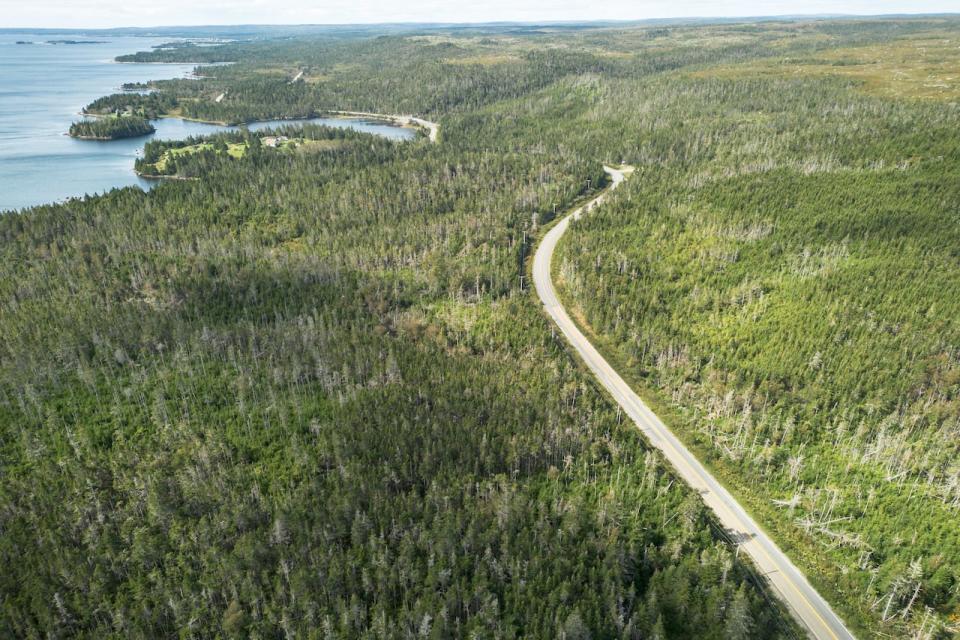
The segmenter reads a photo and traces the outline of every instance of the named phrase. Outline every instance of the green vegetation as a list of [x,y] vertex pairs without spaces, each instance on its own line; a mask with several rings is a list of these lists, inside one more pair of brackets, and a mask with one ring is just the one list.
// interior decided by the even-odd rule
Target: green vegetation
[[343,141],[356,139],[363,135],[349,129],[333,128],[314,125],[295,126],[291,125],[272,130],[263,130],[254,134],[247,131],[230,132],[202,138],[193,137],[180,141],[152,140],[145,145],[143,157],[136,159],[135,170],[144,177],[173,177],[188,178],[197,177],[210,173],[220,162],[242,158],[251,153],[258,154],[272,151],[290,153],[296,152],[305,153],[337,149]]
[[247,141],[242,137],[238,140],[218,138],[208,139],[188,139],[187,141],[166,143],[157,141],[153,141],[146,146],[144,157],[135,160],[135,171],[145,177],[175,176],[180,177],[196,177],[209,171],[209,166],[222,158],[241,158],[247,153],[248,147]]
[[[689,490],[680,484],[562,348],[524,279],[532,241],[553,216],[603,183],[602,162],[629,162],[638,172],[612,199],[570,229],[557,257],[564,295],[710,463],[864,636],[946,638],[958,621],[958,480],[957,236],[959,112],[949,97],[878,92],[863,76],[823,72],[821,62],[882,45],[905,51],[926,38],[960,36],[960,21],[931,19],[666,26],[654,28],[460,31],[373,38],[296,37],[137,53],[137,60],[232,61],[199,69],[200,78],[151,82],[152,93],[109,96],[87,107],[91,112],[172,115],[226,122],[311,116],[335,110],[412,113],[441,122],[441,143],[398,143],[353,132],[312,127],[281,128],[297,148],[268,149],[246,132],[147,146],[139,170],[196,179],[165,182],[147,194],[131,189],[0,218],[0,497],[0,636],[408,637],[727,638],[792,637],[799,633]],[[810,61],[811,73],[793,74],[794,61]]]
[[[673,423],[786,545],[830,598],[870,632],[913,634],[938,617],[945,625],[960,619],[960,430],[960,362],[956,354],[958,289],[956,215],[960,210],[959,113],[955,105],[926,101],[876,98],[877,87],[762,62],[702,67],[691,74],[661,78],[649,88],[658,107],[637,125],[665,129],[678,157],[670,162],[647,162],[616,201],[572,228],[558,261],[566,299],[575,305],[629,374],[665,408],[677,411]],[[916,47],[913,40],[887,47],[895,52]]]
[[226,44],[214,47],[210,46],[202,46],[192,42],[174,42],[165,44],[151,51],[143,51],[117,57],[117,62],[133,63],[219,63],[236,61],[241,54],[237,51],[242,49],[242,45],[236,44]]
[[154,133],[156,129],[147,119],[137,116],[119,116],[117,117],[104,117],[91,120],[86,120],[75,122],[70,126],[69,135],[76,138],[100,140],[109,140],[142,136]]
[[177,101],[175,97],[155,92],[144,93],[126,92],[109,95],[99,98],[84,108],[83,113],[93,115],[136,115],[151,120],[156,119],[162,115],[175,109],[177,105]]
[[861,90],[883,97],[956,101],[960,96],[960,51],[955,30],[931,30],[915,37],[852,47],[839,47],[818,52],[816,56],[744,62],[696,72],[699,77],[725,77],[729,78],[806,76],[843,78],[855,81]]
[[[485,637],[792,637],[797,631],[708,518],[696,496],[679,484],[566,355],[520,284],[531,219],[577,198],[602,175],[599,163],[528,135],[526,122],[506,123],[477,112],[449,118],[443,144],[400,143],[342,130],[291,128],[286,135],[320,143],[309,152],[256,150],[251,136],[241,158],[222,153],[242,137],[151,144],[145,161],[191,146],[197,150],[167,156],[174,164],[193,163],[199,180],[165,182],[147,194],[131,189],[1,219],[0,438],[3,465],[1,635],[165,636],[186,630],[200,636]],[[379,48],[366,64],[379,67],[412,49],[403,39]],[[299,86],[268,84],[282,108]],[[252,114],[271,101],[251,94]],[[381,85],[363,89],[383,100]],[[479,82],[469,98],[483,103]],[[311,111],[339,106],[310,102]],[[245,96],[241,81],[229,95]]]

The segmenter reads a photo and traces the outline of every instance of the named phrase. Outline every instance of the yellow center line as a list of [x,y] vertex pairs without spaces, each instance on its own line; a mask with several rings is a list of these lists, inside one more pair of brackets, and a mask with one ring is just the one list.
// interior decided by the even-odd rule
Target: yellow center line
[[[834,640],[839,640],[838,636],[834,633],[829,625],[819,612],[794,583],[792,577],[786,572],[779,572],[785,577],[785,581],[813,613]],[[747,533],[753,533],[741,517],[730,509],[722,499],[718,495],[718,502],[727,512],[731,519],[740,522],[744,529],[748,529]],[[667,438],[662,438],[676,456],[685,462],[690,471],[695,475],[699,475],[686,459],[675,446],[671,439]],[[763,544],[757,541],[757,547],[771,565],[775,568],[780,568],[779,564],[772,558],[766,550]],[[648,428],[656,432],[662,430],[651,423],[645,416],[641,416],[642,420]],[[640,398],[630,388],[630,392],[645,406]],[[640,420],[633,418],[635,423],[639,426]],[[762,535],[758,526],[754,525],[754,528]],[[626,384],[619,376],[617,376],[624,385]],[[711,489],[708,485],[707,489]],[[618,401],[619,404],[624,405]]]

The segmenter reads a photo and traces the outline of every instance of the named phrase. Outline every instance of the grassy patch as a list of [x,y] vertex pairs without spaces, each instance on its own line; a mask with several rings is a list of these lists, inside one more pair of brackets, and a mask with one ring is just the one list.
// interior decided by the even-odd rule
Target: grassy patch
[[[215,152],[216,148],[212,141],[167,149],[156,162],[152,164],[152,171],[149,164],[145,173],[152,175],[172,175],[171,165],[178,159],[204,152]],[[282,152],[313,153],[334,149],[343,144],[342,140],[315,140],[303,138],[290,138],[278,142],[269,148]],[[246,156],[249,151],[249,143],[245,142],[227,142],[225,152],[221,148],[220,155],[224,154],[234,159],[240,159]],[[271,139],[268,137],[263,140]]]
[[505,54],[497,54],[491,53],[489,54],[480,54],[473,56],[454,58],[446,58],[443,62],[447,64],[456,65],[473,65],[490,66],[515,62],[519,60],[516,56]]
[[754,60],[747,63],[718,66],[692,72],[693,77],[738,79],[754,77],[839,77],[856,81],[865,92],[890,98],[956,101],[960,96],[960,41],[953,33],[931,33],[880,44],[839,48],[819,53],[816,57],[803,59],[785,58],[765,60]]

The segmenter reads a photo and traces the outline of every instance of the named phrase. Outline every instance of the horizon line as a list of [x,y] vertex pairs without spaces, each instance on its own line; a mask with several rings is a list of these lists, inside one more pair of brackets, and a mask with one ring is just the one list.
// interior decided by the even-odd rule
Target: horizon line
[[532,26],[625,25],[655,22],[664,23],[686,21],[721,21],[740,20],[744,21],[797,20],[823,20],[946,17],[960,17],[960,11],[954,12],[922,12],[868,13],[799,13],[763,15],[747,14],[680,16],[649,18],[611,19],[529,20],[500,20],[461,22],[455,21],[417,21],[302,23],[271,23],[267,22],[186,24],[161,24],[145,26],[77,27],[54,26],[50,27],[0,27],[0,32],[31,31],[69,31],[84,32],[107,31],[147,31],[155,29],[254,28],[300,28],[413,27],[483,27],[506,26]]

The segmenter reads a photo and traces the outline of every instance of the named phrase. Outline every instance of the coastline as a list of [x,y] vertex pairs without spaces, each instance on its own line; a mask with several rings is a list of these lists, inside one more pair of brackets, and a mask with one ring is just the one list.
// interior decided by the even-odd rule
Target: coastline
[[134,169],[134,173],[141,179],[156,181],[170,180],[189,181],[195,181],[200,178],[175,175],[159,175],[145,174]]
[[[148,119],[152,121],[163,119],[179,119],[183,121],[226,127],[239,127],[264,122],[275,121],[294,122],[312,120],[318,118],[345,119],[364,119],[402,128],[418,131],[423,131],[431,142],[437,142],[439,131],[439,124],[412,115],[386,114],[368,112],[330,109],[332,110],[318,110],[311,115],[292,117],[273,117],[232,122],[220,120],[211,120],[170,113],[158,114],[156,118]],[[76,114],[83,117],[98,118],[109,117],[113,114],[100,114],[86,111],[82,109]],[[112,140],[117,138],[85,138],[87,139]],[[120,64],[143,64],[131,62],[116,62]],[[148,63],[146,64],[180,64],[182,63]],[[227,93],[221,93],[220,100]]]
[[[238,127],[263,122],[280,121],[293,123],[321,118],[348,120],[367,120],[407,129],[424,131],[431,142],[436,142],[440,125],[412,116],[350,111],[331,110],[320,112],[316,115],[293,118],[274,118],[263,120],[254,119],[238,123],[230,123],[223,121],[204,120],[181,115],[161,114],[153,120],[166,119],[175,119],[209,125],[229,127]],[[153,135],[156,131],[135,136],[113,137],[79,136],[71,135],[69,132],[62,134],[76,140],[99,142],[109,142]],[[138,178],[155,181],[168,180],[194,180],[198,179],[172,175],[157,175],[145,174],[133,169]],[[92,118],[108,118],[111,114],[100,114],[81,111],[77,115]]]
[[349,118],[366,118],[386,122],[403,128],[407,128],[417,130],[426,130],[428,139],[432,142],[437,142],[439,131],[439,124],[411,115],[377,114],[379,113],[353,111],[333,110],[325,113],[335,116],[339,116]]
[[[368,120],[407,129],[425,131],[432,142],[436,142],[436,136],[439,128],[438,124],[414,116],[410,116],[348,111],[331,110],[318,112],[314,115],[298,117],[274,117],[262,119],[255,119],[233,122],[209,120],[174,114],[160,114],[150,121],[165,119],[177,119],[188,122],[228,127],[238,127],[265,122],[278,121],[293,123],[321,118],[352,120]],[[91,118],[108,118],[112,115],[81,111],[76,115]],[[84,138],[83,139],[113,140],[121,138]],[[80,140],[78,136],[70,136]]]
[[[184,121],[221,126],[240,126],[244,124],[251,124],[259,121],[255,120],[241,123],[231,123],[220,121],[204,120],[180,115],[160,114],[155,118],[148,118],[150,122],[162,119],[179,119]],[[112,117],[112,114],[101,114],[82,110],[76,113],[80,116],[92,118],[107,118]]]
[[[265,122],[278,121],[295,123],[319,118],[342,119],[364,119],[402,128],[414,130],[425,130],[431,142],[435,142],[439,129],[438,124],[412,116],[385,114],[366,112],[331,110],[317,111],[314,115],[295,117],[273,117],[261,119],[253,119],[235,122],[208,120],[181,115],[167,114],[160,114],[157,119],[178,119],[189,122],[229,127],[237,127]],[[94,114],[84,114],[80,115],[92,115],[99,117]]]
[[[76,140],[93,141],[106,142],[144,137],[152,135],[156,133],[156,129],[150,120],[146,120],[151,130],[130,135],[110,136],[76,135],[71,132],[75,123],[71,127],[64,135]],[[103,118],[110,118],[110,114],[98,114],[86,113],[81,111],[78,115],[85,117],[96,119]]]
[[116,64],[138,64],[161,65],[209,65],[226,64],[224,63],[216,63],[194,62],[181,62],[159,61],[142,62],[138,61],[123,61],[114,59],[109,62]]
[[251,124],[259,121],[255,120],[248,121],[246,122],[234,123],[223,121],[207,120],[180,115],[165,114],[161,114],[155,119],[177,119],[189,122],[219,126],[231,127],[232,126],[241,126],[245,124]]
[[89,136],[73,135],[68,132],[64,134],[66,136],[76,140],[90,141],[107,142],[145,137],[153,134],[156,130],[146,133],[129,136],[108,137],[102,136]]

